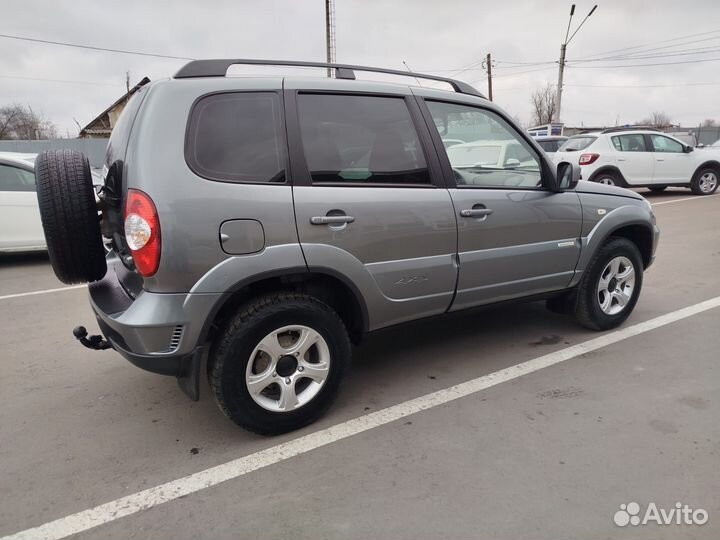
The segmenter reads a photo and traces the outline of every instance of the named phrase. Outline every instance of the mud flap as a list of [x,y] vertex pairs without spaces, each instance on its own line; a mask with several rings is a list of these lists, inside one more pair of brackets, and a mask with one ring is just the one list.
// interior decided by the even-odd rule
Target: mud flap
[[200,372],[204,350],[204,347],[198,347],[190,354],[182,359],[182,375],[177,376],[178,385],[185,395],[193,401],[199,401]]

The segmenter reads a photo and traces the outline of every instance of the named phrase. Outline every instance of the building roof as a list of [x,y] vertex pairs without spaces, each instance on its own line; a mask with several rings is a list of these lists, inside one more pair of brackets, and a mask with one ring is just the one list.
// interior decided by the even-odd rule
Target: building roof
[[109,136],[112,130],[112,128],[109,123],[109,119],[106,119],[107,115],[115,108],[119,105],[126,102],[135,93],[143,86],[149,83],[150,79],[147,77],[142,77],[144,78],[96,117],[83,128],[80,131],[80,137],[84,134],[105,134]]

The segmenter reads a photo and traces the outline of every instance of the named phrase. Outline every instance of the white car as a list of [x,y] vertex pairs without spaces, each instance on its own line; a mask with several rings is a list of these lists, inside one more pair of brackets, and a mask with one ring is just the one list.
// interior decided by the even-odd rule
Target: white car
[[478,140],[451,146],[447,148],[447,154],[456,175],[456,179],[459,184],[482,186],[489,182],[497,184],[500,173],[504,178],[503,183],[508,186],[533,186],[537,185],[538,162],[515,138],[511,140]]
[[720,152],[710,147],[699,152],[670,135],[650,130],[631,130],[617,128],[570,137],[553,156],[554,163],[573,162],[581,165],[583,179],[623,187],[647,187],[652,191],[661,191],[670,186],[688,187],[697,195],[708,195],[717,191],[720,174]]
[[40,217],[36,192],[34,169],[35,154],[27,154],[0,152],[0,252],[18,252],[41,251],[46,249],[46,244]]

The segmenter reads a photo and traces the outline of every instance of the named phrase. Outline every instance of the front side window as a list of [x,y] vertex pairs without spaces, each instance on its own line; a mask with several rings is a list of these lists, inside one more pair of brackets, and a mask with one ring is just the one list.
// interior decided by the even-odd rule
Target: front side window
[[448,158],[453,169],[458,186],[467,186],[501,188],[538,188],[541,184],[541,175],[539,158],[526,141],[503,119],[493,112],[465,105],[431,101],[426,102],[442,140],[460,140],[464,142],[450,146],[446,150]]
[[199,175],[212,180],[232,182],[285,183],[285,144],[283,135],[280,100],[277,94],[269,92],[248,92],[244,93],[227,93],[210,95],[199,100],[191,111],[186,147],[186,158],[190,167]]
[[617,151],[631,152],[647,152],[644,135],[640,134],[629,134],[627,135],[613,136],[612,138],[613,145]]
[[313,183],[396,184],[406,185],[430,184],[431,180],[418,135],[405,102],[402,98],[351,95],[299,94],[298,99],[298,111],[302,142],[309,172]]
[[665,136],[652,134],[654,135],[650,135],[654,151],[658,152],[683,153],[683,146],[680,142]]
[[33,173],[20,168],[8,165],[0,164],[0,191],[12,191],[16,192],[21,191],[36,191],[35,178]]

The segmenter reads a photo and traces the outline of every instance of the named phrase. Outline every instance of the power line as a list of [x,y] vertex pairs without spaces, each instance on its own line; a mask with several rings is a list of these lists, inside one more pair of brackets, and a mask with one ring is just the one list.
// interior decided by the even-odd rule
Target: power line
[[695,82],[691,83],[665,84],[639,85],[604,85],[582,84],[569,84],[564,86],[591,88],[663,88],[674,87],[697,86],[707,86],[720,85],[720,82]]
[[580,66],[572,64],[568,64],[574,69],[613,69],[617,68],[640,67],[665,66],[669,65],[690,64],[720,61],[720,58],[714,58],[710,59],[705,59],[687,60],[676,62],[649,63],[641,64],[607,65],[609,66]]
[[107,48],[66,42],[55,41],[4,34],[0,34],[0,38],[10,39],[62,46],[76,48],[99,51],[150,57],[178,60],[194,60],[194,58],[168,55],[128,50]]
[[619,48],[596,53],[582,59],[594,58],[601,55],[632,50],[645,48],[651,45],[666,43],[683,40],[688,38],[718,33],[720,33],[719,29],[710,31],[686,35],[666,40],[657,41],[635,46]]
[[84,85],[107,86],[117,87],[125,85],[121,82],[113,83],[109,83],[89,81],[82,81],[66,80],[42,78],[27,77],[23,76],[5,75],[0,75],[0,79],[6,79],[21,80],[45,82],[63,83]]

